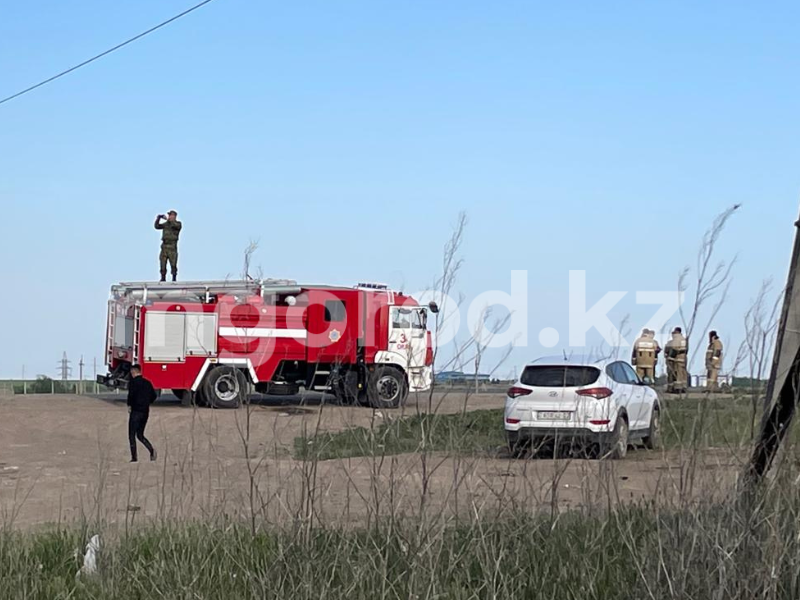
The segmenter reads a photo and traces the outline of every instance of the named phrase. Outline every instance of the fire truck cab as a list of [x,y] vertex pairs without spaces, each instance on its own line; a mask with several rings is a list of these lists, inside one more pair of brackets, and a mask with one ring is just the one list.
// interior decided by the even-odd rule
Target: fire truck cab
[[246,402],[253,388],[260,393],[294,395],[302,389],[333,393],[342,402],[363,403],[380,409],[402,406],[409,393],[429,391],[432,381],[433,349],[427,323],[429,312],[439,311],[434,303],[424,308],[413,299],[382,284],[359,284],[351,288],[322,285],[300,285],[290,280],[267,279],[239,281],[204,281],[171,283],[143,282],[122,283],[112,286],[108,309],[105,359],[110,373],[97,381],[111,387],[126,387],[131,365],[137,363],[157,390],[171,389],[185,404],[209,405],[218,408],[235,408]]

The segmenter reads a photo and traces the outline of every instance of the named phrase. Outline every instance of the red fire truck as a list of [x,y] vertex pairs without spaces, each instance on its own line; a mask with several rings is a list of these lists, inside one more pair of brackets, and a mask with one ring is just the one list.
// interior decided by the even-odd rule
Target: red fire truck
[[112,286],[108,308],[106,355],[109,375],[98,377],[99,382],[109,387],[126,388],[131,364],[140,363],[145,377],[159,390],[170,389],[186,404],[194,403],[219,408],[235,408],[246,402],[252,389],[265,394],[297,394],[301,388],[334,393],[339,400],[386,408],[401,406],[410,392],[426,392],[432,384],[433,349],[427,325],[428,313],[439,311],[434,302],[423,308],[414,299],[380,284],[361,283],[351,288],[321,285],[300,285],[290,280],[267,279],[238,281],[204,281],[171,283],[137,282],[122,283]]

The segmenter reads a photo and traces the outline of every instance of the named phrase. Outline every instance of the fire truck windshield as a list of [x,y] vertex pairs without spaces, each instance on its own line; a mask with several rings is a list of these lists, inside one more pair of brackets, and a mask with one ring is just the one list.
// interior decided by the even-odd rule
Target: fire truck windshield
[[409,329],[424,330],[426,327],[424,314],[424,309],[416,308],[412,309],[402,308],[394,308],[392,312],[392,325],[394,329]]

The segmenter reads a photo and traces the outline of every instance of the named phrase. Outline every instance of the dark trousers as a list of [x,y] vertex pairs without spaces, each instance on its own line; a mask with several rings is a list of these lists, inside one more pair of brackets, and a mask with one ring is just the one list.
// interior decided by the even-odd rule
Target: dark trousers
[[152,457],[154,452],[154,448],[144,434],[147,423],[149,417],[149,413],[132,411],[129,416],[129,440],[132,460],[138,460],[136,439],[138,439],[146,448]]

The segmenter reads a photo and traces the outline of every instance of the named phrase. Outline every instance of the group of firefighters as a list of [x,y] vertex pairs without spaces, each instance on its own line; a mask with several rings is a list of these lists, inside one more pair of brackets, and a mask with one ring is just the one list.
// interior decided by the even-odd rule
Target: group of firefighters
[[[688,343],[680,327],[676,327],[665,347],[667,374],[667,392],[682,393],[686,392],[689,385],[688,380],[687,365]],[[647,383],[655,384],[655,371],[659,355],[662,350],[655,336],[655,331],[648,329],[644,329],[641,336],[634,342],[632,357],[632,363],[636,368],[638,376]],[[716,331],[710,331],[708,345],[705,358],[705,363],[707,378],[707,390],[712,391],[717,391],[719,374],[722,362],[723,345]]]

